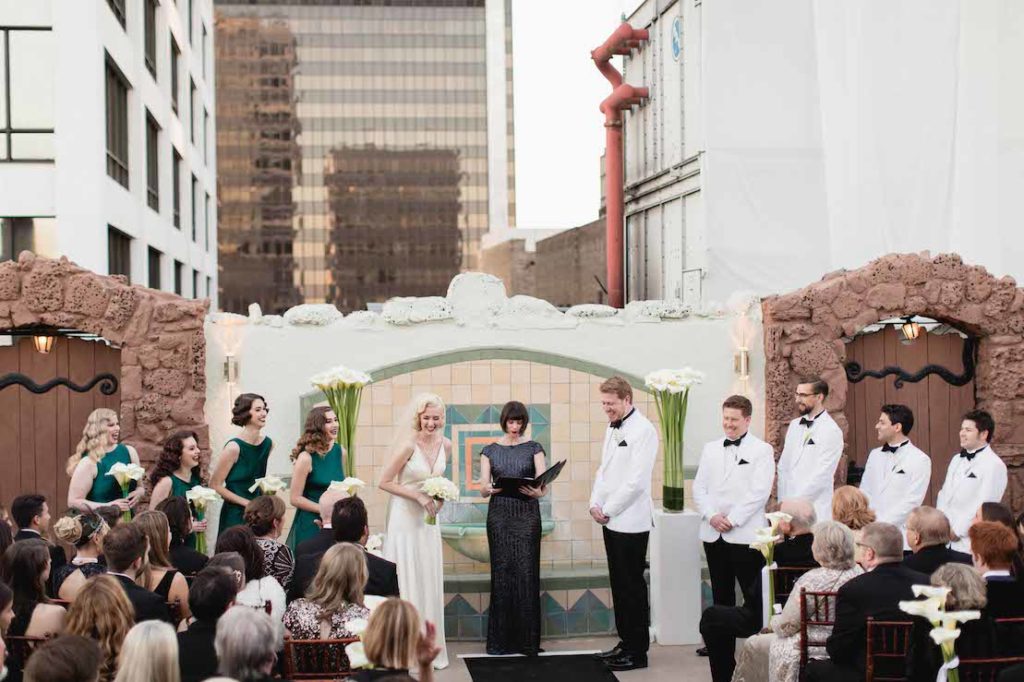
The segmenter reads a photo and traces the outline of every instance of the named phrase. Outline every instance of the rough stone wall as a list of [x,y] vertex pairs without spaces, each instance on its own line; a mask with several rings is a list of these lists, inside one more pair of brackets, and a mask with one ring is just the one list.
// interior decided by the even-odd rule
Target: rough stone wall
[[[975,382],[977,406],[991,412],[996,422],[994,448],[1009,466],[1010,481],[1005,499],[1017,512],[1024,506],[1024,292],[1011,277],[995,278],[982,267],[965,265],[958,255],[894,254],[877,259],[859,270],[834,272],[803,290],[763,300],[766,365],[766,437],[780,453],[788,421],[794,417],[793,393],[800,375],[819,374],[830,384],[830,394],[825,406],[847,434],[848,424],[844,411],[848,388],[844,367],[846,346],[843,339],[880,320],[914,314],[945,322],[979,338],[979,356]],[[845,455],[837,474],[847,471]]]
[[84,269],[63,257],[55,261],[22,251],[17,261],[0,262],[0,329],[36,325],[76,329],[100,336],[121,349],[121,407],[122,439],[136,447],[144,464],[153,461],[159,454],[163,440],[179,428],[197,431],[203,453],[203,467],[207,467],[210,452],[208,428],[204,422],[206,345],[203,327],[209,300],[187,300],[173,294],[130,285],[123,276],[102,276]]

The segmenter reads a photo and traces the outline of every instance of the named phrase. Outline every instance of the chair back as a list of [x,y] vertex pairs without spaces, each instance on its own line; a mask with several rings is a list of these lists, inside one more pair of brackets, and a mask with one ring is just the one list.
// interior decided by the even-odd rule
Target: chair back
[[8,658],[7,662],[13,670],[23,670],[30,656],[38,646],[52,638],[55,635],[37,636],[26,636],[8,635],[3,638],[6,645]]
[[958,669],[961,682],[995,682],[1000,672],[1007,667],[1024,663],[1024,640],[1021,636],[1024,625],[1024,618],[994,618],[995,629],[994,634],[995,641],[991,643],[990,651],[993,655],[986,657],[961,657]]
[[906,670],[906,661],[913,624],[909,621],[892,621],[878,620],[868,617],[867,621],[865,682],[903,682],[907,681]]
[[803,680],[807,663],[809,659],[809,651],[811,647],[825,647],[826,640],[811,639],[809,635],[809,629],[814,626],[833,627],[835,619],[835,606],[836,592],[821,592],[809,591],[801,587],[800,594],[800,635],[799,644],[800,648],[799,679]]
[[341,680],[352,674],[344,647],[348,644],[358,641],[358,638],[298,640],[285,638],[283,678],[290,680]]
[[[798,579],[806,573],[814,568],[812,565],[805,567],[778,567],[770,569],[773,577],[774,592],[775,602],[784,606],[786,601],[792,592]],[[773,605],[768,604],[767,613],[772,614],[774,613]],[[763,596],[764,601],[768,599],[767,592]]]

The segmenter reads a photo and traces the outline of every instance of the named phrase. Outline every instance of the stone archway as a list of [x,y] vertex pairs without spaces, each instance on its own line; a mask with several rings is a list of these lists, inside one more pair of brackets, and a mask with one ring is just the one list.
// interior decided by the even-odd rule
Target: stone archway
[[144,464],[153,461],[160,451],[162,441],[175,430],[185,428],[198,432],[206,466],[209,460],[209,432],[204,420],[206,382],[204,320],[209,304],[208,300],[188,300],[174,294],[128,284],[123,276],[102,276],[87,270],[62,257],[56,261],[23,251],[17,261],[0,262],[0,330],[37,325],[79,330],[99,336],[121,349],[121,404],[122,438],[136,447]]
[[982,267],[965,265],[958,254],[942,254],[932,258],[927,254],[890,254],[857,270],[834,272],[802,290],[763,300],[765,351],[766,437],[780,451],[788,422],[794,415],[792,393],[800,375],[819,374],[829,382],[831,392],[826,406],[845,432],[849,431],[845,410],[848,384],[843,366],[846,351],[844,340],[878,320],[913,314],[936,319],[964,330],[979,339],[976,391],[977,406],[991,412],[997,424],[993,445],[1008,465],[1010,480],[1005,500],[1018,512],[1024,505],[1024,292],[1011,277],[995,278]]

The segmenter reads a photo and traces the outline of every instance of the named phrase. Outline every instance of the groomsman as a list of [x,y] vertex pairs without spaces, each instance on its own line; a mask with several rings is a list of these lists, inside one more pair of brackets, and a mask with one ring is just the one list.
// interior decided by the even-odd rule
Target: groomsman
[[799,497],[809,499],[813,503],[818,521],[832,520],[831,509],[835,471],[843,451],[843,435],[840,428],[823,407],[829,391],[828,384],[819,377],[809,377],[801,380],[796,389],[796,403],[800,416],[789,424],[782,453],[778,462],[778,481],[777,500]]
[[652,474],[658,447],[657,433],[650,421],[633,406],[631,385],[622,377],[613,377],[600,384],[601,406],[609,421],[604,440],[602,462],[597,472],[590,501],[590,515],[601,526],[608,561],[610,585],[619,643],[610,650],[597,655],[610,670],[623,671],[647,667],[650,616],[648,592],[644,576],[649,534],[652,524],[653,503],[651,493]]
[[881,407],[881,413],[875,428],[881,445],[870,452],[865,467],[860,488],[867,497],[871,508],[875,511],[877,521],[889,523],[898,527],[904,538],[904,552],[911,549],[906,538],[906,521],[911,511],[923,503],[931,479],[931,459],[912,443],[908,437],[914,425],[914,416],[909,407],[899,404],[888,404]]
[[735,585],[738,581],[745,603],[756,608],[759,601],[760,570],[764,563],[761,553],[748,547],[756,538],[756,529],[766,525],[764,509],[770,495],[775,473],[774,454],[770,445],[749,432],[752,412],[752,402],[744,396],[734,395],[725,400],[722,407],[722,423],[724,437],[707,443],[703,449],[693,484],[694,504],[701,515],[700,534],[708,564],[714,604],[725,606],[736,606]]
[[961,450],[949,463],[944,483],[938,495],[936,507],[946,515],[950,522],[953,538],[952,549],[968,553],[972,552],[967,532],[980,506],[987,501],[1000,502],[1007,486],[1007,467],[990,446],[995,427],[994,420],[987,411],[975,410],[964,415],[959,434]]

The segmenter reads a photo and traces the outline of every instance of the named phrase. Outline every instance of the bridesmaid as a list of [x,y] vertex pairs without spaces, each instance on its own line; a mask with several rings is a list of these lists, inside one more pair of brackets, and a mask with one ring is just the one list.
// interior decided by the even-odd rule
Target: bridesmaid
[[339,429],[338,419],[330,406],[313,407],[307,417],[303,432],[291,454],[294,463],[290,489],[290,503],[297,509],[287,541],[288,547],[294,550],[300,542],[317,534],[320,529],[314,522],[319,518],[319,499],[333,481],[339,481],[345,478],[343,459],[344,451],[336,441]]
[[262,433],[269,410],[266,401],[262,396],[252,393],[242,393],[234,401],[232,423],[243,428],[240,434],[226,443],[219,457],[211,479],[211,486],[223,499],[218,534],[235,525],[244,525],[244,509],[250,500],[260,493],[258,489],[254,492],[248,492],[256,479],[266,476],[267,462],[273,446],[271,439]]
[[133,509],[145,490],[134,482],[130,482],[128,498],[123,498],[121,489],[114,477],[106,474],[116,463],[139,465],[139,455],[132,446],[119,443],[120,431],[119,419],[116,412],[107,408],[98,408],[90,414],[83,430],[82,438],[67,464],[67,471],[71,478],[67,500],[68,506],[84,512],[111,504],[122,511]]
[[[152,491],[149,504],[149,509],[156,509],[159,504],[169,497],[180,497],[186,499],[186,493],[195,486],[203,484],[200,474],[200,451],[197,433],[190,431],[179,431],[170,436],[165,442],[162,451],[150,476]],[[196,532],[206,531],[207,520],[193,520],[192,531],[186,541],[189,547],[196,548]]]

